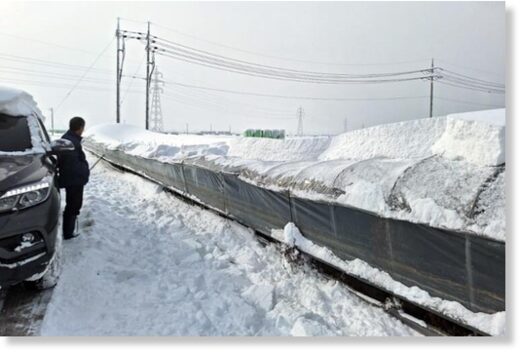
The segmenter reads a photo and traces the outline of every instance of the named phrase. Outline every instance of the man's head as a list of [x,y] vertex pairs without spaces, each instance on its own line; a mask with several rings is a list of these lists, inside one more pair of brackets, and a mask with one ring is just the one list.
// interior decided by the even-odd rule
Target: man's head
[[79,117],[74,117],[70,120],[69,125],[69,129],[77,134],[77,135],[81,136],[84,130],[85,126],[85,121],[83,118]]

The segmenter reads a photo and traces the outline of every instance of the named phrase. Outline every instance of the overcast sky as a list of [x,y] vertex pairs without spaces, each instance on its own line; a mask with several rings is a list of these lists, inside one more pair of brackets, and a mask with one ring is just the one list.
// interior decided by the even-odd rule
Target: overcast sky
[[[82,115],[90,126],[115,121],[115,28],[118,15],[124,29],[145,31],[147,20],[152,22],[152,34],[193,47],[234,58],[262,64],[309,71],[343,73],[375,73],[428,68],[433,57],[437,66],[485,80],[503,83],[505,71],[505,11],[503,2],[432,2],[428,3],[362,2],[263,2],[204,3],[126,2],[0,2],[0,83],[24,88],[36,98],[45,115],[55,106],[56,126],[63,128],[71,116]],[[247,76],[217,70],[158,56],[157,67],[164,75],[164,80],[224,89],[280,95],[368,99],[349,101],[319,101],[246,96],[189,88],[167,83],[161,100],[166,130],[185,130],[188,123],[191,131],[208,129],[241,131],[247,128],[282,128],[293,134],[297,128],[296,110],[301,105],[305,112],[304,133],[335,134],[343,131],[346,117],[349,130],[371,125],[427,117],[429,107],[429,82],[423,81],[369,85],[334,85],[288,82]],[[504,106],[504,96],[450,87],[435,83],[434,115]],[[144,127],[144,80],[124,78],[122,85],[123,97],[122,119],[127,123]],[[144,76],[144,44],[128,40],[124,74]],[[70,90],[103,50],[106,49],[82,83],[67,96]]]

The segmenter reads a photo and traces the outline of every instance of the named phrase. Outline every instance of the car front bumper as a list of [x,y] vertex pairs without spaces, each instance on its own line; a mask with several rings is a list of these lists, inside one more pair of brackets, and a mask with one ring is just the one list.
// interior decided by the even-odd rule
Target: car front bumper
[[[52,258],[54,254],[59,221],[60,201],[59,191],[54,188],[50,196],[45,202],[24,210],[0,214],[0,288],[16,284],[44,271]],[[36,240],[31,243],[23,243],[21,240],[22,234],[32,233]]]

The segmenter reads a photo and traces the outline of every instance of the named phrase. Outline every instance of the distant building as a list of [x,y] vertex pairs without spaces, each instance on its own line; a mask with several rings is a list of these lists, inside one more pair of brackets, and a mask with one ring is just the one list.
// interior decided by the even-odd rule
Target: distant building
[[200,131],[195,134],[202,135],[234,135],[229,131],[216,131],[210,130],[212,131]]
[[285,137],[285,130],[275,130],[253,129],[247,129],[244,133],[245,138],[246,137],[268,138],[279,139],[284,139]]

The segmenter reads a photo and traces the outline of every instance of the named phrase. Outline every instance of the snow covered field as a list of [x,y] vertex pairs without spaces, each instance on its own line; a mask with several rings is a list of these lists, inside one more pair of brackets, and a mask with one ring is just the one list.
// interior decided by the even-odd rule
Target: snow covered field
[[298,266],[288,262],[275,245],[261,245],[250,230],[214,214],[182,202],[160,189],[156,185],[130,174],[123,174],[100,163],[94,170],[91,181],[86,188],[85,205],[80,217],[82,236],[64,244],[64,272],[50,302],[42,328],[42,335],[337,335],[360,336],[417,335],[412,330],[380,309],[360,299],[340,283],[327,279],[311,268]]

